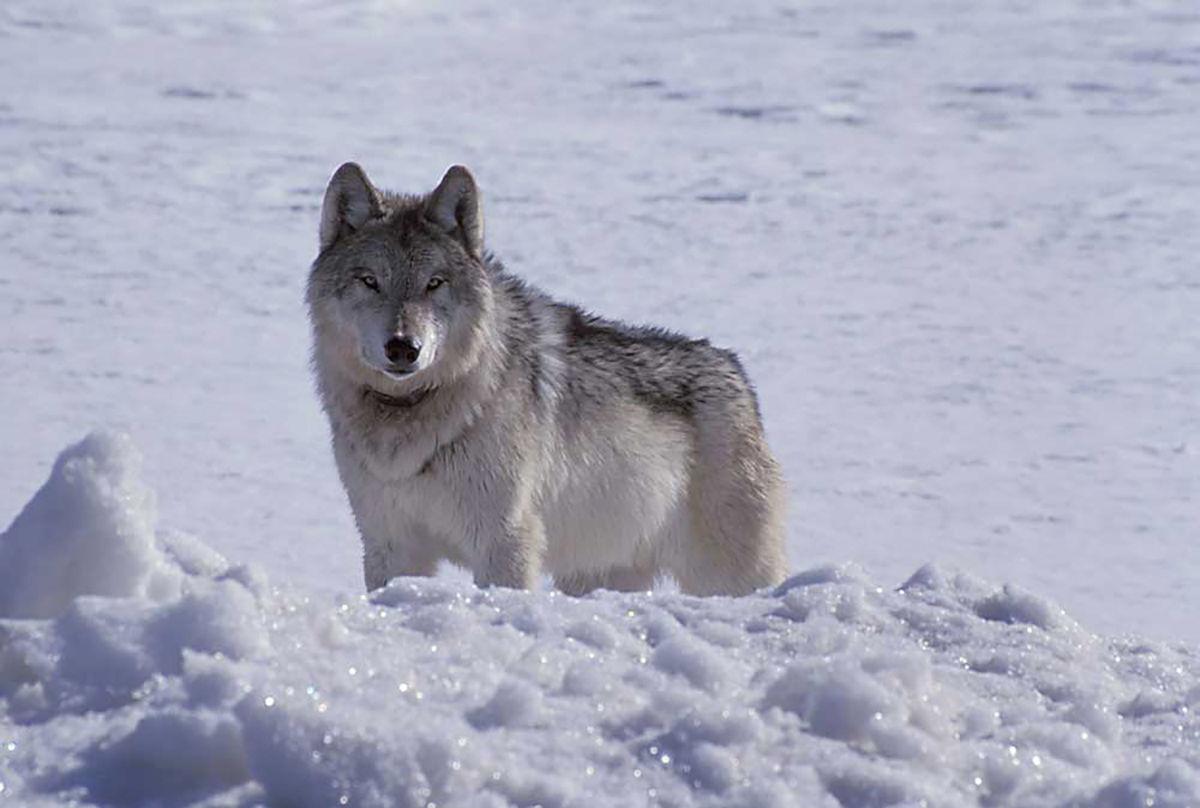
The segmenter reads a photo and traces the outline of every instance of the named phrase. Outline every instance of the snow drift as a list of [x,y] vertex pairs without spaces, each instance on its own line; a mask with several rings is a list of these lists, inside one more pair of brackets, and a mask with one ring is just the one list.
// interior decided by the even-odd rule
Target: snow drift
[[228,562],[197,540],[157,529],[153,495],[140,479],[138,451],[125,435],[95,434],[61,454],[49,480],[0,538],[0,797],[24,805],[72,800],[104,804],[499,806],[639,805],[850,806],[923,805],[1200,806],[1200,680],[1194,649],[1092,635],[1051,603],[1031,594],[926,566],[896,590],[878,587],[852,566],[808,570],[760,596],[735,599],[604,593],[577,600],[548,592],[485,591],[441,579],[401,579],[371,596],[330,604],[269,584],[260,573]]

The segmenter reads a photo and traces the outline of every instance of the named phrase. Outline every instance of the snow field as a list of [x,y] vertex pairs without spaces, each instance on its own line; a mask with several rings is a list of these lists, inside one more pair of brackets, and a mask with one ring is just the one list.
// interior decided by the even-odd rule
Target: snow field
[[790,557],[794,569],[854,559],[876,580],[897,582],[929,559],[1050,595],[1094,629],[1200,642],[1199,516],[1200,354],[1200,17],[1178,0],[980,0],[870,0],[795,5],[771,0],[592,3],[394,0],[186,0],[5,0],[0,5],[0,406],[0,515],[20,511],[63,444],[100,425],[136,433],[152,479],[170,480],[158,503],[164,522],[314,592],[355,591],[362,580],[353,525],[328,447],[328,429],[312,391],[303,291],[324,187],[336,165],[353,158],[383,187],[427,191],[451,163],[469,164],[482,186],[489,245],[514,271],[553,294],[609,316],[677,329],[738,351],[758,389],[770,442],[791,485]]
[[641,805],[848,806],[922,805],[1069,806],[1193,806],[1200,803],[1200,677],[1192,649],[1092,635],[1051,602],[927,565],[896,590],[878,587],[851,565],[802,571],[773,592],[740,599],[606,593],[575,600],[555,593],[484,590],[450,580],[400,579],[371,596],[331,603],[296,589],[274,587],[257,571],[228,562],[197,540],[159,529],[135,445],[124,435],[99,433],[62,452],[49,479],[0,539],[0,616],[0,796],[25,806],[75,800],[88,804],[503,806]]

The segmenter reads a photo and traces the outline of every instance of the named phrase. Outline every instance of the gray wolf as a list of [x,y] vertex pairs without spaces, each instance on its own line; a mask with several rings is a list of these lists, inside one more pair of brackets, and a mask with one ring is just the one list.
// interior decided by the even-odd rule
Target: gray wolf
[[364,577],[369,591],[400,575],[432,575],[443,560],[468,568],[478,584],[532,589],[546,572],[563,592],[579,595],[597,588],[646,591],[661,576],[673,576],[684,593],[738,595],[776,584],[786,576],[783,540],[784,483],[766,442],[755,393],[734,353],[660,329],[625,325],[556,301],[511,274],[485,249],[481,196],[471,172],[455,165],[427,196],[378,191],[359,166],[348,162],[335,172],[325,193],[319,228],[320,249],[308,279],[307,296],[313,335],[312,357],[319,397],[329,419],[334,455],[364,545]]

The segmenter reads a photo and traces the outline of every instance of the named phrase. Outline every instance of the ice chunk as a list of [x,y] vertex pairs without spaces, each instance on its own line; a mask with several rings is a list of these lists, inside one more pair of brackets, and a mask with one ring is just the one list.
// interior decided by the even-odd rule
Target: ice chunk
[[680,675],[694,686],[703,690],[714,691],[725,681],[726,673],[717,651],[705,643],[682,636],[676,636],[661,643],[653,652],[653,662],[656,667],[667,673]]
[[467,720],[478,729],[521,726],[533,723],[537,716],[541,702],[541,692],[524,681],[512,679],[502,683],[483,705],[467,713]]
[[1104,788],[1084,808],[1144,808],[1149,805],[1158,808],[1194,808],[1200,804],[1200,772],[1179,760],[1168,760],[1150,774],[1122,777]]
[[108,746],[98,747],[87,755],[82,765],[65,776],[60,786],[83,786],[91,799],[110,804],[180,804],[187,796],[196,797],[223,791],[249,779],[239,725],[231,716],[215,713],[170,709],[144,717],[130,733]]
[[825,664],[801,663],[790,668],[768,689],[763,702],[765,707],[777,707],[796,714],[806,721],[814,733],[824,737],[842,740],[867,740],[872,722],[882,720],[885,714],[894,714],[898,707],[896,700],[882,685],[862,671],[848,665],[833,667]]
[[1005,585],[1002,590],[981,601],[976,607],[976,613],[984,619],[1009,623],[1021,623],[1033,625],[1046,630],[1053,630],[1067,622],[1061,609],[1048,601],[1011,585]]

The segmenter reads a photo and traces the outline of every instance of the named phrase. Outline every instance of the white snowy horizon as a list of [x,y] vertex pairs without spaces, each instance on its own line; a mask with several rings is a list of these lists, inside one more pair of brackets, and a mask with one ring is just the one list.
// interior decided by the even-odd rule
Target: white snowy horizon
[[[233,805],[340,798],[378,805],[388,794],[509,804],[693,804],[1129,806],[1199,804],[1200,506],[1200,14],[1161,0],[791,5],[772,1],[591,4],[303,0],[287,3],[7,0],[0,9],[0,296],[6,323],[0,355],[0,528],[0,636],[0,804],[137,803]],[[482,186],[488,245],[519,276],[603,315],[673,328],[736,350],[758,389],[769,439],[791,485],[790,585],[741,601],[605,594],[575,602],[550,593],[480,592],[453,574],[363,598],[359,546],[310,381],[303,283],[316,248],[318,204],[331,171],[352,159],[388,190],[429,191],[450,163],[469,164]],[[518,776],[527,754],[544,756],[546,777]]]

